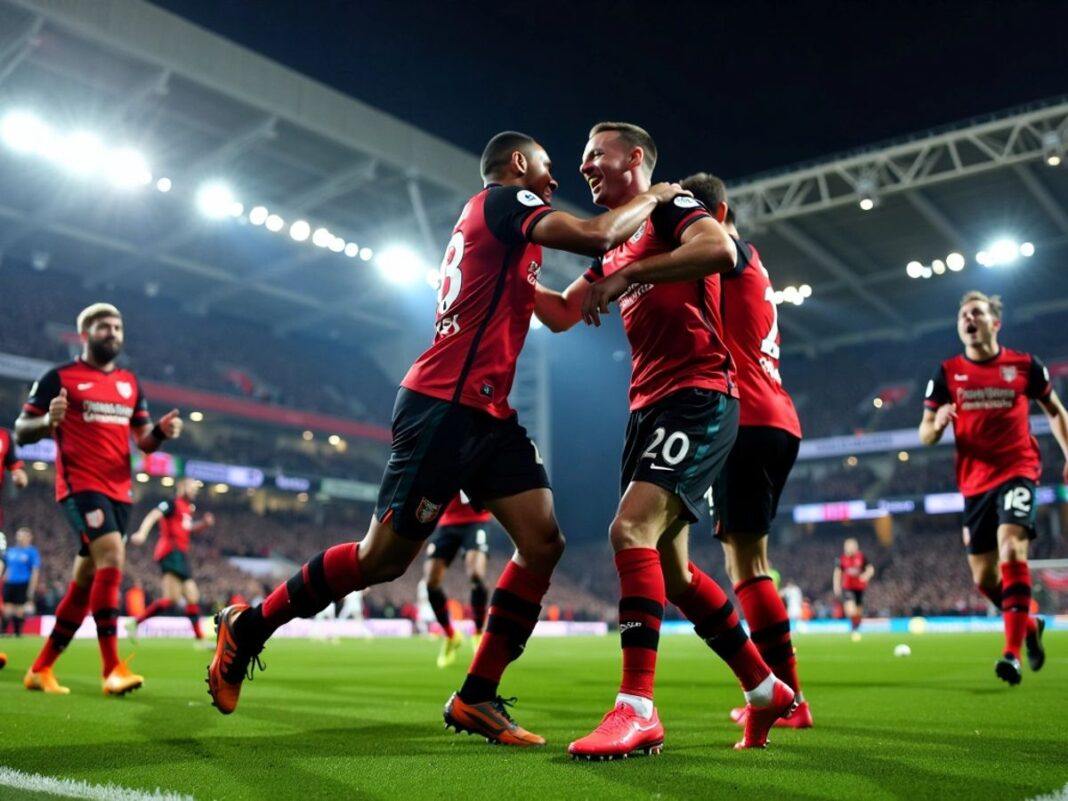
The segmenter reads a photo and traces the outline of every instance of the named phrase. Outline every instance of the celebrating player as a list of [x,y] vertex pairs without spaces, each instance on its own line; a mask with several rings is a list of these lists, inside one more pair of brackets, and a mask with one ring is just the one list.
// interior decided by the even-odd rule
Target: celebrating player
[[[658,208],[633,238],[608,252],[562,294],[539,288],[538,315],[554,331],[564,330],[582,319],[599,326],[599,318],[617,298],[632,351],[631,414],[623,457],[620,505],[609,530],[621,587],[619,623],[623,656],[623,677],[614,707],[591,734],[572,743],[568,751],[577,758],[602,759],[660,751],[665,733],[653,704],[655,664],[664,604],[668,598],[694,623],[698,634],[731,666],[742,684],[750,710],[741,747],[763,746],[772,723],[794,705],[794,691],[775,678],[748,637],[722,588],[688,560],[688,525],[697,520],[698,507],[725,460],[737,433],[738,407],[734,368],[721,334],[719,274],[735,268],[739,248],[699,201],[683,195]],[[596,204],[614,209],[648,187],[656,159],[656,148],[647,131],[628,123],[600,123],[591,130],[581,168]]]
[[1035,537],[1035,487],[1041,473],[1040,450],[1030,430],[1029,401],[1036,400],[1049,418],[1051,430],[1067,461],[1062,474],[1068,483],[1068,415],[1050,382],[1048,370],[1035,356],[1000,346],[997,339],[1003,323],[1001,298],[973,290],[962,297],[957,318],[957,331],[965,352],[943,361],[927,385],[924,414],[919,429],[921,441],[929,446],[938,443],[947,427],[953,424],[956,450],[956,479],[965,501],[963,537],[973,578],[978,590],[1003,612],[1005,651],[994,667],[998,677],[1012,685],[1021,683],[1020,651],[1025,639],[1031,669],[1040,670],[1046,658],[1042,640],[1044,621],[1031,617],[1032,581],[1027,560],[1029,541]]
[[37,548],[33,546],[33,534],[29,528],[21,527],[16,532],[16,545],[0,556],[0,580],[3,584],[3,609],[0,618],[0,635],[6,634],[10,622],[15,637],[21,637],[26,611],[34,612],[34,600],[40,572],[41,559]]
[[25,444],[52,436],[56,443],[56,497],[81,546],[74,563],[71,585],[57,607],[55,625],[44,646],[23,680],[27,689],[66,695],[70,689],[60,686],[51,669],[91,609],[95,621],[103,668],[104,695],[122,695],[141,686],[144,678],[131,672],[118,656],[117,633],[119,594],[125,555],[125,529],[132,497],[130,451],[131,429],[139,448],[145,453],[155,452],[165,441],[180,435],[182,422],[176,409],[166,413],[154,427],[136,375],[115,365],[124,343],[123,319],[117,308],[107,303],[95,303],[78,314],[77,327],[84,349],[78,360],[52,369],[34,384],[15,427],[18,443]]
[[196,480],[184,477],[178,481],[173,501],[164,501],[148,513],[138,529],[130,538],[131,544],[140,545],[145,542],[156,524],[160,523],[160,537],[153,556],[162,573],[162,596],[151,603],[140,616],[127,622],[128,635],[136,641],[138,625],[149,618],[175,608],[184,601],[184,613],[190,621],[195,638],[199,640],[203,638],[200,622],[199,590],[192,576],[188,555],[190,536],[203,532],[214,524],[214,517],[209,511],[198,520],[194,520],[195,502],[200,486]]
[[[768,666],[795,691],[799,706],[790,716],[779,719],[775,725],[802,728],[812,727],[811,711],[801,692],[787,610],[777,590],[767,552],[768,536],[784,486],[798,454],[801,437],[800,423],[793,402],[783,386],[779,368],[780,335],[771,279],[754,245],[745,242],[746,258],[740,258],[735,268],[722,275],[722,326],[724,340],[736,366],[740,408],[738,435],[725,464],[714,483],[710,499],[715,535],[723,545],[726,569],[750,628],[750,635]],[[735,239],[740,239],[723,180],[707,173],[699,173],[682,180],[681,185],[692,192]],[[731,718],[744,726],[744,707],[731,711]]]
[[486,631],[462,688],[445,705],[445,724],[486,737],[490,741],[519,746],[543,745],[544,739],[517,726],[497,691],[504,669],[521,654],[540,614],[540,604],[565,545],[555,518],[549,481],[537,451],[507,401],[534,306],[543,246],[595,255],[626,241],[660,202],[673,199],[679,188],[665,183],[633,195],[631,201],[588,221],[551,209],[549,202],[557,186],[546,151],[528,135],[509,131],[492,137],[482,154],[481,173],[486,186],[465,204],[449,241],[441,267],[434,342],[405,375],[394,409],[392,454],[385,471],[375,512],[364,540],[337,545],[319,554],[255,608],[234,604],[219,615],[217,653],[209,669],[209,691],[217,708],[225,714],[235,710],[243,678],[272,632],[294,617],[311,615],[346,593],[400,577],[413,561],[449,501],[463,489],[476,507],[488,507],[515,543],[517,552],[503,571],[490,603]]
[[2,493],[6,472],[10,472],[15,486],[21,489],[28,485],[28,477],[22,461],[18,458],[11,434],[6,428],[0,427],[0,463],[4,467],[0,472],[0,531],[3,531],[3,521]]
[[436,663],[441,669],[455,662],[456,653],[462,643],[462,635],[454,629],[447,606],[448,600],[442,588],[445,573],[459,552],[464,551],[464,566],[471,585],[470,600],[475,627],[476,649],[482,634],[486,610],[487,592],[484,582],[487,562],[488,543],[485,525],[491,518],[490,513],[473,508],[465,494],[461,492],[446,508],[439,521],[439,526],[428,542],[424,571],[428,600],[435,617],[446,634]]
[[874,574],[875,569],[860,550],[858,541],[854,538],[849,538],[844,541],[843,552],[835,562],[833,573],[833,589],[835,598],[842,601],[845,615],[849,618],[851,625],[851,636],[854,641],[859,641],[861,636],[859,631],[863,616],[863,597],[868,585]]

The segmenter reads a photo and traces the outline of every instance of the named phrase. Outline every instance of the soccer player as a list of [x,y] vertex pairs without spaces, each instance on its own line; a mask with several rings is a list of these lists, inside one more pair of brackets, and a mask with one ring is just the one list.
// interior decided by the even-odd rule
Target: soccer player
[[488,545],[486,525],[491,518],[490,513],[474,508],[465,494],[461,493],[448,504],[440,519],[438,527],[428,542],[424,571],[428,600],[438,622],[446,634],[437,661],[438,668],[444,668],[455,661],[457,651],[462,643],[462,635],[453,627],[442,585],[446,571],[460,551],[464,551],[464,566],[471,586],[470,601],[475,627],[476,648],[482,634],[488,597],[484,581],[487,563]]
[[1042,638],[1044,622],[1031,616],[1031,579],[1027,558],[1030,540],[1035,537],[1035,487],[1041,473],[1040,450],[1030,430],[1029,401],[1036,400],[1049,419],[1051,431],[1067,460],[1062,477],[1068,483],[1068,415],[1050,382],[1048,370],[1035,356],[999,345],[1003,306],[999,297],[972,290],[962,297],[957,316],[957,331],[965,352],[943,361],[926,387],[924,415],[918,431],[923,444],[935,445],[951,423],[954,427],[957,483],[965,500],[963,538],[974,582],[981,593],[1004,613],[1005,651],[994,667],[997,676],[1011,685],[1021,683],[1020,650],[1026,638],[1029,665],[1037,672],[1046,661]]
[[41,559],[37,548],[33,546],[33,533],[28,527],[20,527],[16,532],[16,546],[8,549],[1,558],[0,571],[0,580],[3,584],[3,611],[0,617],[0,635],[6,634],[9,622],[16,637],[21,637],[26,611],[34,612],[34,600],[40,571]]
[[3,531],[3,509],[2,505],[3,497],[2,493],[6,472],[10,472],[14,485],[18,488],[25,488],[28,484],[28,476],[24,468],[23,462],[18,458],[13,440],[8,429],[0,427],[0,463],[4,467],[0,472],[0,531]]
[[214,516],[209,512],[195,520],[195,502],[200,486],[196,479],[182,478],[177,483],[173,501],[164,501],[146,515],[139,528],[130,538],[131,545],[143,545],[156,524],[160,524],[160,535],[153,557],[162,572],[162,596],[150,604],[140,616],[127,622],[128,635],[136,641],[138,625],[149,618],[175,608],[184,601],[183,611],[191,624],[194,636],[198,640],[203,638],[200,622],[200,593],[191,571],[188,553],[190,536],[200,534],[215,524]]
[[[801,692],[790,632],[790,620],[768,557],[768,536],[785,483],[795,462],[801,441],[801,426],[792,400],[782,383],[779,366],[781,341],[770,276],[753,244],[746,241],[736,267],[722,275],[722,325],[725,343],[734,361],[740,395],[738,435],[709,497],[715,535],[723,545],[726,569],[750,628],[750,636],[773,673],[785,681],[795,693],[799,705],[792,714],[777,721],[775,725],[802,728],[812,727],[811,711]],[[714,175],[699,172],[680,183],[702,202],[733,238],[740,240],[724,182]],[[731,718],[744,726],[744,707],[731,711]]]
[[217,708],[226,715],[236,708],[243,679],[259,663],[258,654],[274,630],[296,616],[308,616],[353,590],[393,580],[403,574],[431,534],[445,506],[462,488],[476,507],[488,508],[512,538],[517,551],[502,573],[490,602],[486,630],[462,688],[446,702],[445,725],[513,746],[542,746],[544,739],[517,726],[497,691],[504,669],[521,654],[540,614],[540,606],[564,544],[554,513],[548,479],[537,450],[507,402],[519,354],[528,331],[542,259],[541,245],[594,256],[627,240],[655,208],[682,190],[665,183],[634,194],[631,201],[588,221],[551,208],[549,204],[556,186],[547,152],[525,133],[505,132],[492,137],[484,150],[480,167],[485,186],[466,203],[454,227],[441,266],[434,341],[403,378],[394,409],[392,453],[382,481],[376,509],[364,540],[337,545],[316,556],[254,609],[235,604],[219,614],[217,653],[209,669],[209,691]]
[[[720,314],[720,274],[736,267],[739,247],[699,201],[684,195],[658,208],[631,240],[609,251],[562,294],[539,288],[537,313],[554,332],[564,330],[582,319],[597,326],[611,302],[618,299],[624,327],[632,348],[631,413],[623,455],[620,504],[609,531],[620,581],[619,625],[623,655],[623,676],[615,704],[592,733],[570,744],[569,753],[578,758],[604,759],[660,751],[665,733],[652,701],[660,624],[668,598],[695,624],[696,631],[738,676],[750,708],[741,747],[762,747],[774,721],[793,707],[795,693],[773,675],[740,625],[740,620],[722,589],[688,559],[688,526],[698,519],[698,508],[734,442],[738,417],[737,389],[732,359],[723,342]],[[596,204],[614,209],[649,186],[658,151],[647,131],[630,123],[600,123],[591,130],[581,168]]]
[[103,668],[104,695],[122,695],[141,686],[144,678],[131,672],[118,656],[117,625],[120,588],[125,557],[125,528],[132,498],[130,448],[131,433],[143,453],[155,452],[165,441],[180,435],[182,423],[177,410],[171,410],[153,426],[144,395],[135,374],[115,364],[124,344],[124,328],[120,311],[109,303],[95,303],[78,314],[77,329],[84,347],[79,359],[49,370],[33,386],[14,429],[20,445],[51,437],[56,441],[56,497],[81,546],[74,563],[71,585],[57,607],[55,626],[23,681],[26,689],[58,694],[70,693],[55,678],[52,667],[90,610],[94,616]]
[[863,597],[868,585],[874,574],[875,569],[860,550],[858,541],[854,538],[849,538],[844,541],[843,552],[835,562],[833,574],[833,589],[835,598],[842,600],[845,615],[849,618],[851,625],[851,636],[854,641],[859,641],[861,637],[859,629],[863,618]]

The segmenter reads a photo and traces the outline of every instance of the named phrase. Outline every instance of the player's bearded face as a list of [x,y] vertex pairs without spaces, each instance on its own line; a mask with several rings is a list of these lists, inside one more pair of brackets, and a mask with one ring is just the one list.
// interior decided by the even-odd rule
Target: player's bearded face
[[87,333],[87,344],[90,354],[96,362],[103,364],[113,361],[121,352],[123,344],[123,330],[121,321],[115,318],[105,318],[94,323]]

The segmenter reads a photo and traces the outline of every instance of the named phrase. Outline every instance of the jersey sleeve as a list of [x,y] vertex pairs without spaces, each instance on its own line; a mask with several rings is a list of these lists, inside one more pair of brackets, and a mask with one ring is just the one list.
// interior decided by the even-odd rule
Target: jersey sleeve
[[139,381],[137,383],[137,399],[135,405],[134,411],[131,417],[130,423],[132,427],[139,427],[151,423],[151,419],[148,408],[147,400]]
[[952,398],[945,377],[945,373],[944,366],[940,365],[932,377],[928,382],[925,393],[924,400],[924,407],[931,410],[937,410],[940,406],[952,402]]
[[585,272],[583,277],[590,283],[595,283],[604,277],[603,265],[600,258],[598,258],[593,260],[588,268]]
[[1048,367],[1037,357],[1031,356],[1026,393],[1027,397],[1036,400],[1044,400],[1050,396],[1053,390]]
[[4,454],[3,467],[10,471],[18,469],[22,467],[23,463],[18,457],[14,443],[14,437],[8,437],[7,441],[8,445]]
[[59,395],[61,388],[61,383],[59,372],[53,367],[33,384],[30,390],[29,396],[23,407],[23,411],[30,416],[42,416],[47,413],[51,400]]
[[738,277],[748,267],[752,260],[752,251],[749,243],[735,237],[731,237],[736,247],[737,255],[737,263],[732,269],[722,274],[726,278]]
[[675,244],[680,244],[682,233],[693,223],[705,218],[713,219],[706,207],[699,201],[692,197],[684,195],[679,195],[669,202],[659,204],[650,217],[655,229],[661,236]]
[[31,558],[30,561],[30,565],[31,569],[39,569],[41,565],[41,559],[39,551],[34,547],[30,549]]
[[513,245],[530,240],[531,233],[538,222],[554,210],[536,194],[520,187],[510,186],[496,186],[489,189],[484,204],[484,213],[487,226],[493,235],[499,240],[508,245]]

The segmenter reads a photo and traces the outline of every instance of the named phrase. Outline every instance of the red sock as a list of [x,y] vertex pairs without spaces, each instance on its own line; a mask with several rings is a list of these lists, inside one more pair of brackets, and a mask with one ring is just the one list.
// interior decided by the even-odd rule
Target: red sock
[[[989,588],[977,583],[976,587],[979,592],[990,601],[993,606],[998,609],[1002,609],[1002,590],[999,585]],[[1027,629],[1026,634],[1031,635],[1035,634],[1037,630],[1037,618],[1033,616],[1029,616],[1027,622]]]
[[772,672],[742,627],[737,613],[721,587],[691,562],[689,568],[692,574],[690,586],[680,596],[670,599],[695,626],[695,631],[730,667],[746,691],[754,689]]
[[51,667],[65,649],[85,618],[89,605],[90,589],[81,587],[72,582],[69,586],[67,592],[57,606],[55,614],[55,625],[31,669],[35,672]]
[[139,624],[156,615],[161,614],[167,610],[173,605],[173,601],[169,598],[161,598],[151,603],[140,616],[136,617],[136,622]]
[[472,580],[470,599],[476,633],[482,634],[486,618],[488,594],[484,583],[481,578]]
[[285,583],[279,585],[260,605],[263,624],[263,640],[281,626],[296,617],[312,617],[337,599],[342,598],[352,592],[366,587],[360,568],[358,554],[358,543],[351,542],[334,546],[319,554],[307,563]]
[[542,600],[549,587],[549,577],[539,575],[510,560],[501,574],[491,599],[485,631],[460,693],[461,699],[468,703],[479,703],[494,698],[502,675],[507,666],[521,655],[540,615]]
[[1009,561],[1001,564],[1002,588],[1002,608],[1006,643],[1005,652],[1018,660],[1020,657],[1020,650],[1027,632],[1032,592],[1031,578],[1028,563],[1024,561]]
[[619,692],[651,699],[653,695],[658,644],[666,599],[664,580],[658,551],[653,548],[630,548],[616,553],[615,560],[620,579],[619,624],[623,661],[622,679]]
[[851,623],[851,627],[852,631],[858,631],[862,621],[862,616],[858,614],[850,617]]
[[102,660],[103,676],[107,677],[119,662],[117,643],[117,624],[119,613],[118,605],[122,575],[121,568],[105,567],[96,570],[90,593],[90,605],[97,628],[98,643]]
[[738,584],[734,588],[750,630],[750,636],[764,660],[779,679],[787,683],[797,694],[800,690],[795,657],[790,634],[790,623],[786,609],[770,577],[760,576]]
[[204,638],[200,624],[200,609],[198,604],[190,602],[186,604],[185,610],[185,614],[188,618],[192,626],[195,638],[199,640]]

